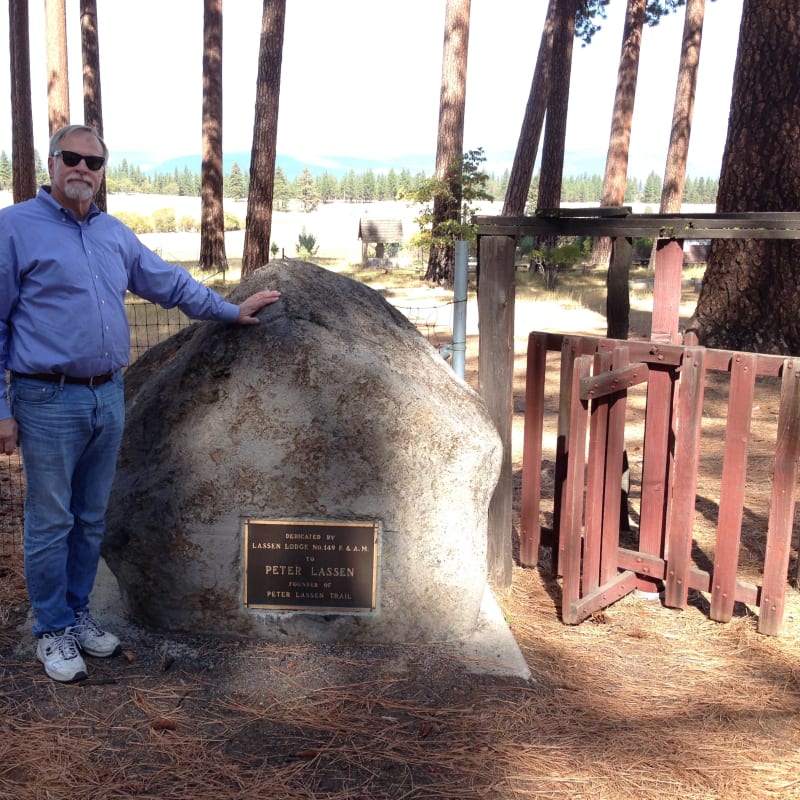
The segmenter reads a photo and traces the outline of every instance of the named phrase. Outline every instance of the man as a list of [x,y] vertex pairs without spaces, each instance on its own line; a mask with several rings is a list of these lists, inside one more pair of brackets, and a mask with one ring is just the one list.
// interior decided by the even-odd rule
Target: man
[[[0,453],[12,454],[20,441],[26,480],[24,554],[26,583],[34,617],[33,633],[38,639],[36,654],[50,678],[66,683],[88,676],[82,653],[97,657],[111,657],[120,651],[120,639],[100,626],[89,612],[89,597],[95,581],[107,508],[124,424],[124,391],[121,370],[129,357],[130,335],[124,301],[126,290],[167,307],[177,306],[190,317],[244,325],[257,324],[256,312],[279,299],[279,291],[259,291],[236,307],[180,269],[166,263],[141,244],[135,235],[118,220],[100,211],[92,201],[101,183],[109,151],[94,128],[77,125],[61,129],[51,138],[48,162],[51,187],[42,187],[34,199],[0,210]],[[6,369],[11,377],[6,387]]]

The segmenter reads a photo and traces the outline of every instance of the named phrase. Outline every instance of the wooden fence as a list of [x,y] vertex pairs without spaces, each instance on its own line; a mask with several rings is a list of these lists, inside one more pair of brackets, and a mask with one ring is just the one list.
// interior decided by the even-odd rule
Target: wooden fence
[[[553,499],[553,528],[547,531],[554,569],[563,576],[562,618],[573,625],[637,588],[649,591],[663,589],[665,606],[685,608],[690,588],[710,594],[710,618],[729,622],[736,601],[759,607],[759,631],[779,634],[782,620],[791,547],[800,438],[800,360],[754,354],[596,338],[562,336],[535,331],[529,338],[522,493],[520,561],[530,567],[539,560],[542,442],[547,350],[560,350],[560,384],[567,394],[560,399]],[[737,572],[755,385],[759,377],[780,378],[777,435],[762,584],[741,580]],[[692,563],[696,486],[701,448],[701,420],[706,377],[714,370],[730,375],[725,442],[712,570],[701,570]],[[641,503],[638,550],[620,547],[620,517],[628,390],[639,384],[647,384],[641,472]],[[668,402],[664,403],[660,386],[669,387]]]
[[[663,580],[666,605],[685,606],[689,587],[711,593],[714,619],[728,618],[737,599],[760,606],[759,630],[775,634],[780,628],[790,552],[800,428],[800,395],[796,387],[800,361],[765,355],[708,350],[683,343],[678,326],[684,238],[800,238],[800,214],[666,215],[633,215],[626,209],[559,211],[541,217],[479,218],[480,389],[506,447],[504,469],[489,511],[489,575],[495,587],[510,585],[512,544],[511,437],[513,362],[514,253],[517,238],[524,236],[611,235],[613,243],[610,276],[627,281],[633,236],[657,239],[651,336],[649,342],[561,337],[551,333],[532,334],[529,351],[520,558],[523,564],[537,563],[539,538],[538,477],[541,458],[541,400],[546,350],[562,349],[561,384],[554,518],[555,558],[564,576],[564,619],[572,623],[628,592]],[[758,375],[781,376],[780,414],[763,585],[747,584],[737,579],[738,533],[730,535],[742,513],[741,485],[746,463],[746,444],[754,382]],[[725,531],[716,548],[714,571],[701,571],[692,564],[691,551],[700,438],[698,425],[708,370],[730,371],[731,383],[719,527]],[[647,382],[646,420],[647,442],[643,469],[642,504],[638,552],[618,548],[619,498],[626,390],[638,382]],[[583,460],[588,436],[588,461]]]

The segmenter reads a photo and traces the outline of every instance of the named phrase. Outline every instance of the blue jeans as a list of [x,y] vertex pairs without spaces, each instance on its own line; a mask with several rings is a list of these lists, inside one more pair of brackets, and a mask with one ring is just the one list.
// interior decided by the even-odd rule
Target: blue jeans
[[12,376],[9,394],[12,412],[18,426],[26,484],[23,548],[26,584],[34,616],[33,635],[60,630],[74,622],[77,613],[87,610],[96,575],[105,528],[105,516],[113,481],[124,424],[125,411],[123,378],[119,371],[110,382],[94,387],[46,382]]

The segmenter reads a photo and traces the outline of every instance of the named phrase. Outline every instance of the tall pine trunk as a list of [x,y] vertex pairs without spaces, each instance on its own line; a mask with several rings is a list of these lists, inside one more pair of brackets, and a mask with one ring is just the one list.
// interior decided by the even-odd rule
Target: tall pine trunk
[[281,71],[286,5],[286,0],[264,0],[260,44],[253,140],[251,155],[250,178],[242,268],[242,277],[246,277],[268,263],[272,216]]
[[705,0],[687,0],[684,26],[670,138],[661,197],[660,213],[677,213],[681,210],[684,188],[698,73],[704,20]]
[[539,145],[541,133],[550,94],[550,82],[551,66],[558,0],[550,0],[541,36],[538,54],[520,133],[506,192],[503,210],[504,216],[520,216],[524,214]]
[[205,270],[218,270],[224,274],[227,269],[223,195],[223,143],[222,29],[223,25],[222,0],[204,0],[203,82],[202,131],[201,198],[200,269]]
[[[704,18],[705,0],[687,0],[681,52],[673,113],[671,132],[665,168],[660,205],[660,213],[677,213],[681,212],[685,184],[685,180],[698,73]],[[650,259],[650,266],[654,269],[658,242],[654,239]]]
[[[99,49],[99,36],[96,0],[81,0],[80,6],[81,14],[81,31],[83,70],[84,110],[84,120],[86,124],[95,128],[99,134],[103,137],[103,128]],[[99,190],[95,197],[95,202],[101,210],[106,210],[106,181],[105,174]]]
[[[795,5],[781,0],[744,0],[726,144],[723,155],[717,204],[718,212],[766,212],[797,211],[800,206],[800,160],[797,143],[800,138],[800,32]],[[697,307],[689,328],[696,333],[701,344],[712,347],[800,356],[800,282],[798,276],[800,241],[754,240],[716,240],[712,244]]]
[[542,151],[542,165],[539,186],[537,208],[554,209],[560,206],[563,177],[563,170],[572,58],[577,4],[576,0],[559,0],[555,37],[553,45],[550,91],[547,108],[545,134]]
[[13,199],[15,203],[32,198],[37,194],[31,94],[29,32],[28,0],[9,0],[9,37],[11,80],[12,134],[12,179]]
[[[646,0],[628,0],[625,20],[615,96],[601,202],[601,206],[620,206],[624,201],[626,186],[630,139],[640,57],[642,32],[645,16]],[[594,242],[593,261],[596,265],[606,265],[609,261],[611,242],[608,237],[597,237]]]
[[[433,211],[433,234],[435,239],[447,221],[459,221],[462,197],[461,188],[461,163],[463,155],[463,143],[470,8],[470,0],[447,0],[446,6],[436,163],[436,179],[447,187],[444,193],[438,192],[434,198]],[[431,281],[449,285],[453,283],[455,268],[455,243],[451,240],[446,243],[434,241],[431,247],[425,279]]]
[[45,0],[46,42],[48,105],[49,128],[50,135],[70,123],[70,114],[66,28],[66,0]]

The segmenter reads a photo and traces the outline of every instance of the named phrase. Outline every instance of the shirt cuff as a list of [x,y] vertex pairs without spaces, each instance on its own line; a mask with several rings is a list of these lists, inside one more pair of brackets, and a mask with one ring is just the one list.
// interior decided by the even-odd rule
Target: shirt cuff
[[239,315],[239,306],[225,301],[223,306],[220,320],[231,325],[237,323]]

